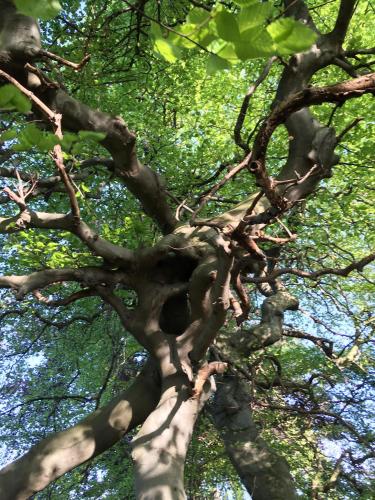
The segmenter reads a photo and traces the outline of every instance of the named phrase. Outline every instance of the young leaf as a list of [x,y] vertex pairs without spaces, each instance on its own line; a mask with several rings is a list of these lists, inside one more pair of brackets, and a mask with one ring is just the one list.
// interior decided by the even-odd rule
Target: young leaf
[[238,16],[239,29],[241,33],[244,31],[254,27],[263,25],[266,20],[269,16],[273,8],[270,2],[260,4],[258,3],[242,9],[241,10]]
[[3,108],[11,106],[10,103],[13,99],[16,94],[17,89],[14,85],[8,84],[6,84],[0,87],[0,108]]
[[211,75],[218,71],[231,68],[231,64],[226,60],[214,54],[213,54],[209,56],[209,57],[206,64],[206,70],[208,75]]
[[12,140],[18,136],[18,132],[15,130],[10,129],[1,134],[0,139],[2,141]]
[[163,34],[159,24],[155,22],[151,22],[151,25],[150,32],[153,38],[157,39],[163,37]]
[[210,15],[210,13],[204,9],[198,7],[194,7],[194,8],[190,10],[188,15],[187,18],[187,22],[196,25],[200,25],[204,23],[209,19]]
[[74,133],[71,133],[67,132],[69,133],[64,133],[63,140],[62,138],[61,145],[64,150],[70,150],[70,149],[74,143],[78,141],[78,135]]
[[241,7],[246,7],[258,2],[258,0],[234,0],[234,3],[240,6]]
[[297,21],[291,18],[283,18],[272,23],[266,28],[273,40],[276,52],[282,55],[287,55],[304,51],[310,48],[317,38],[317,34],[308,27]]
[[11,84],[7,84],[0,87],[0,108],[7,109],[11,109],[15,108],[19,111],[23,113],[28,113],[31,109],[31,103],[21,92],[18,88]]
[[31,2],[28,0],[13,0],[19,13],[36,18],[40,18],[44,20],[48,20],[57,16],[61,9],[61,3],[57,0],[39,0]]
[[160,54],[166,61],[172,63],[176,62],[179,56],[179,53],[177,47],[173,46],[166,40],[162,38],[160,38],[155,41],[154,46],[154,50]]
[[258,28],[254,28],[246,31],[242,34],[240,41],[235,44],[235,50],[237,55],[239,59],[244,60],[261,57],[269,56],[274,54],[273,41],[269,34],[264,30],[259,30]]
[[82,130],[78,132],[78,136],[80,139],[87,140],[93,140],[97,142],[102,141],[106,136],[106,134],[107,133]]
[[18,111],[22,113],[27,113],[31,111],[32,105],[30,101],[20,92],[16,94],[12,101],[12,102],[14,106],[17,110]]
[[59,140],[56,135],[55,135],[51,133],[44,133],[42,137],[37,146],[38,150],[45,152],[48,151],[52,150],[55,145],[59,143]]
[[240,37],[238,24],[234,15],[227,11],[221,11],[216,14],[215,19],[218,34],[223,40],[231,42],[236,42]]
[[25,141],[33,146],[37,146],[41,140],[43,136],[43,134],[41,130],[37,128],[35,124],[31,124],[27,125],[22,131],[20,138],[23,141]]

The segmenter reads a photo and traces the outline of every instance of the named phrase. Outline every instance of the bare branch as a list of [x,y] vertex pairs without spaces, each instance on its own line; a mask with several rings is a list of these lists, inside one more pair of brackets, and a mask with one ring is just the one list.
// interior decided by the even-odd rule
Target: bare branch
[[251,153],[249,153],[244,159],[243,161],[231,169],[216,185],[212,187],[208,194],[204,196],[199,205],[193,214],[190,223],[191,225],[195,225],[195,220],[197,215],[206,204],[219,189],[223,186],[232,178],[249,165],[251,158]]
[[248,283],[256,283],[269,282],[284,274],[290,274],[304,278],[315,280],[321,276],[326,275],[348,276],[353,270],[362,271],[364,267],[375,260],[375,252],[357,261],[353,262],[344,268],[327,268],[312,272],[308,272],[292,268],[285,268],[276,270],[264,277],[258,278],[257,277],[251,278],[244,278],[244,281]]
[[318,105],[327,102],[337,102],[342,103],[349,99],[359,97],[367,93],[375,93],[375,73],[371,73],[349,81],[341,82],[330,86],[322,87],[309,87],[293,95],[277,106],[263,124],[260,129],[255,140],[253,151],[253,159],[264,162],[266,152],[269,141],[274,131],[280,124],[285,122],[289,116],[302,108],[312,105]]
[[87,64],[90,59],[91,56],[88,54],[84,56],[82,60],[78,63],[74,63],[63,58],[55,54],[50,52],[43,49],[39,49],[38,55],[45,57],[45,58],[53,60],[63,65],[71,68],[75,70],[75,71],[79,71]]
[[348,50],[343,52],[344,56],[352,58],[352,57],[356,57],[358,55],[371,55],[375,54],[375,47],[371,48],[361,48],[350,50]]
[[360,117],[357,117],[349,124],[343,129],[337,137],[337,143],[340,143],[345,135],[353,128],[364,119]]
[[242,103],[240,111],[234,129],[234,135],[235,143],[248,154],[249,152],[249,148],[248,144],[243,141],[241,134],[242,127],[247,113],[251,98],[259,86],[267,77],[272,66],[272,65],[277,58],[275,56],[270,58],[262,70],[259,76],[255,82],[249,88]]

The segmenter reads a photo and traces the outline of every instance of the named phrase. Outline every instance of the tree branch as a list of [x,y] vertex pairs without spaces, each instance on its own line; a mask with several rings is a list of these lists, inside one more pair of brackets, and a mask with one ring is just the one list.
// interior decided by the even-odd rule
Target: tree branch
[[354,12],[355,6],[358,0],[341,0],[340,5],[339,11],[334,28],[327,36],[335,40],[338,44],[342,44],[345,38],[349,25],[351,19]]
[[362,271],[364,267],[375,260],[375,253],[373,253],[357,261],[355,261],[343,268],[327,268],[312,272],[308,272],[292,268],[285,268],[276,270],[264,277],[244,278],[244,281],[250,283],[272,282],[278,277],[284,274],[291,274],[300,277],[315,280],[321,276],[326,275],[348,276],[353,270]]
[[75,281],[87,286],[95,286],[104,283],[107,285],[113,285],[117,283],[121,283],[128,284],[128,278],[127,274],[119,271],[106,271],[98,267],[88,267],[84,268],[78,268],[46,269],[41,271],[37,271],[28,275],[18,276],[0,276],[0,288],[10,288],[16,291],[16,296],[17,300],[21,300],[29,293],[43,288],[54,283],[69,281]]
[[107,261],[115,265],[128,266],[135,262],[134,252],[120,246],[111,243],[101,237],[85,223],[81,220],[78,227],[74,222],[71,214],[63,214],[40,212],[36,212],[27,210],[16,216],[5,218],[0,217],[0,233],[12,234],[30,228],[61,230],[69,231],[79,237],[94,253]]
[[256,91],[259,86],[267,77],[272,66],[272,65],[277,58],[275,57],[271,57],[263,68],[259,76],[255,82],[249,88],[242,103],[241,107],[234,129],[234,139],[236,144],[248,154],[250,150],[248,144],[243,141],[241,134],[242,127],[247,113],[251,98]]

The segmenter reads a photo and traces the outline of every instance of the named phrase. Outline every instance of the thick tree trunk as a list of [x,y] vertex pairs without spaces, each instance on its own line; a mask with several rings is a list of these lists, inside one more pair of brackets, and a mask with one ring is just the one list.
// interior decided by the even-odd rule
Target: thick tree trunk
[[191,440],[193,429],[202,406],[210,393],[210,389],[199,397],[192,396],[191,388],[186,383],[186,377],[181,377],[181,382],[167,387],[163,391],[161,399],[156,409],[150,414],[133,442],[133,458],[135,465],[135,487],[138,500],[182,500],[186,499],[184,487],[184,467],[187,450]]
[[247,491],[251,494],[253,500],[292,500],[297,498],[294,482],[289,470],[286,460],[275,453],[259,435],[259,431],[251,416],[249,392],[244,382],[234,375],[225,375],[218,381],[214,404],[209,408],[215,424],[223,438],[226,450]]
[[42,490],[60,476],[111,447],[127,432],[144,421],[147,416],[155,407],[159,399],[160,392],[159,377],[149,362],[131,387],[110,403],[94,413],[73,427],[62,432],[53,435],[37,444],[26,454],[0,471],[0,500],[23,500]]

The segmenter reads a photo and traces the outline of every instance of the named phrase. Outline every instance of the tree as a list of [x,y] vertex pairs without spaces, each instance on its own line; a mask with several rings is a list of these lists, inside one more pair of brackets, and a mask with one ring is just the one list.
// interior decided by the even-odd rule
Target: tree
[[[136,498],[185,499],[184,469],[187,462],[186,487],[191,498],[213,497],[212,487],[236,486],[233,472],[220,469],[221,441],[243,485],[255,500],[298,498],[371,498],[371,489],[365,466],[374,457],[366,407],[372,395],[369,362],[371,351],[371,264],[375,258],[370,249],[372,95],[375,89],[371,24],[364,30],[361,23],[374,12],[370,2],[291,1],[262,3],[246,0],[220,3],[135,1],[64,2],[60,15],[58,1],[30,2],[1,0],[0,105],[2,112],[1,175],[4,181],[0,223],[5,259],[0,276],[4,374],[2,407],[7,466],[0,471],[0,498],[27,499],[79,465],[85,464],[86,483],[74,474],[56,485],[58,497],[70,490],[90,498],[132,496],[123,475],[130,462],[128,433],[141,426],[131,442]],[[122,440],[98,465],[90,481],[90,461]],[[42,49],[36,16],[42,18],[42,37],[48,50]],[[100,482],[109,471],[115,479],[100,490]],[[189,458],[187,452],[199,414],[200,420]],[[125,117],[137,131],[137,136],[118,114]],[[13,446],[17,453],[31,449],[14,461]]]

